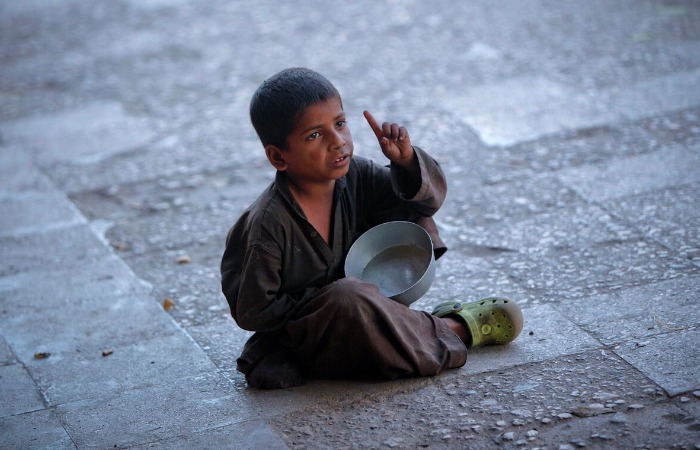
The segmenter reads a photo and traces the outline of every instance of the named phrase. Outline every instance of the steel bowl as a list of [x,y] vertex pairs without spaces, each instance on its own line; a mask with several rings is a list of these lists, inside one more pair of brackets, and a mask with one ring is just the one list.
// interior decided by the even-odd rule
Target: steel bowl
[[433,283],[435,275],[435,261],[432,241],[428,233],[420,226],[412,222],[394,221],[375,226],[360,236],[352,245],[347,255],[345,263],[345,276],[353,276],[367,282],[376,284],[384,295],[408,306],[423,296]]

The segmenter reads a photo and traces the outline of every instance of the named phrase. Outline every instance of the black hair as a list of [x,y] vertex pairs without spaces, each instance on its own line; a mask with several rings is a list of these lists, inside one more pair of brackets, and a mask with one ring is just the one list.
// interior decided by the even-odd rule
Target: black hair
[[281,71],[264,81],[253,94],[250,105],[250,117],[254,128],[264,147],[270,143],[286,150],[288,137],[292,132],[303,111],[312,104],[336,97],[340,100],[340,94],[330,81],[320,74],[312,70],[304,68],[290,68]]

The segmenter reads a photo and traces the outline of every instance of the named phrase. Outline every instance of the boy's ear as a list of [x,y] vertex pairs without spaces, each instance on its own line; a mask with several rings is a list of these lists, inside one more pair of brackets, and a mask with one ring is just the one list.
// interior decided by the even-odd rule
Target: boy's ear
[[287,164],[284,160],[283,153],[281,149],[275,145],[269,144],[264,147],[269,163],[279,171],[283,171],[287,169]]

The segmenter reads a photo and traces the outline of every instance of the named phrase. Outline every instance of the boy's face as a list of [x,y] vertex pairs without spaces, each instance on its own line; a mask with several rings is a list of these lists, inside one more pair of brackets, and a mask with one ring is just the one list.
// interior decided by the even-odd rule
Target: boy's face
[[303,112],[295,127],[288,137],[286,150],[275,147],[272,149],[266,148],[270,160],[277,169],[286,171],[291,180],[298,185],[306,183],[323,183],[338,179],[347,173],[353,152],[353,143],[351,134],[346,122],[345,115],[339,97],[335,97],[312,104]]

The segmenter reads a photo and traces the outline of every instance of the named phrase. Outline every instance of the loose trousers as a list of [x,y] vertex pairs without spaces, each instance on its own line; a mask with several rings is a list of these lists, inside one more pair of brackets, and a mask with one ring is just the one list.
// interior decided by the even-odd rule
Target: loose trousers
[[[299,383],[285,379],[296,373],[305,377],[335,379],[395,379],[400,377],[437,375],[447,369],[460,367],[466,363],[467,353],[466,346],[444,321],[425,312],[414,310],[383,295],[376,286],[348,276],[336,281],[323,288],[300,308],[295,316],[279,331],[254,334],[246,344],[238,362],[238,370],[245,374],[249,384],[254,387],[283,387]],[[265,366],[264,373],[253,374],[258,366]]]

